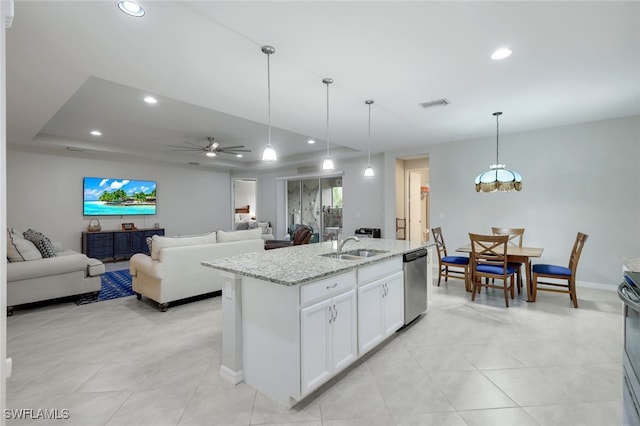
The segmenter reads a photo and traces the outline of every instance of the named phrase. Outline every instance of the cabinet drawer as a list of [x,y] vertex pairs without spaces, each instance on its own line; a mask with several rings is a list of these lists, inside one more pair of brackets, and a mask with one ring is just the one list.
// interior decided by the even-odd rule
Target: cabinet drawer
[[354,287],[356,282],[356,272],[354,271],[337,275],[324,279],[300,286],[300,294],[301,306],[304,306],[316,301],[324,299],[340,293]]
[[358,269],[358,284],[369,282],[398,272],[402,270],[402,256],[398,256],[387,260],[376,263],[370,266],[366,266]]
[[112,248],[107,248],[105,247],[101,248],[91,248],[87,254],[88,257],[99,259],[109,258],[113,257],[113,252]]

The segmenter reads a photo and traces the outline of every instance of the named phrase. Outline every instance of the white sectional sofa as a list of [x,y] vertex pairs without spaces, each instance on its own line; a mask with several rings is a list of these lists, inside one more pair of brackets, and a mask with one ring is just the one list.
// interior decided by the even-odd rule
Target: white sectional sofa
[[231,232],[219,231],[197,236],[169,237],[154,235],[151,240],[150,255],[139,253],[132,256],[130,260],[130,270],[133,290],[139,299],[144,296],[157,302],[161,311],[166,311],[171,302],[220,291],[223,283],[219,271],[201,265],[201,261],[264,250],[264,242],[261,228]]
[[79,296],[89,294],[97,298],[101,288],[101,277],[105,271],[103,263],[96,259],[89,258],[85,255],[72,250],[62,250],[59,244],[54,244],[54,254],[50,257],[43,258],[39,251],[29,241],[22,239],[19,232],[8,232],[7,268],[7,315],[12,315],[15,306],[72,296]]

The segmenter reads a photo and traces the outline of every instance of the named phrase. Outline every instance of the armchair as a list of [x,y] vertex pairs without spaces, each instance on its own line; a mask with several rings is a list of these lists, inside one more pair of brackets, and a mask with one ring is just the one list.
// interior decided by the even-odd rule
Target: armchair
[[287,247],[297,245],[308,244],[311,239],[313,233],[311,227],[304,225],[295,225],[295,229],[291,240],[267,240],[265,243],[265,250]]

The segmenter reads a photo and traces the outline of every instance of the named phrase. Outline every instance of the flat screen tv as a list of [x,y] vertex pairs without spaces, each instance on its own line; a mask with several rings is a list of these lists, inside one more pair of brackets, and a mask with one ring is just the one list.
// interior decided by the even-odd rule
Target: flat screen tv
[[118,215],[122,216],[141,215],[156,215],[156,181],[148,181],[93,177],[85,177],[83,187],[83,216],[95,216]]

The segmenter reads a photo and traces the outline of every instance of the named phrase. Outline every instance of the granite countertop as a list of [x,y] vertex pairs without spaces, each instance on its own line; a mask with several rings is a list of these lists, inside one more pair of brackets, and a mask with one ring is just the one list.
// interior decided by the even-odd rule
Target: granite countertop
[[400,240],[361,238],[359,242],[348,241],[343,248],[343,252],[358,249],[384,250],[386,252],[372,257],[351,260],[335,259],[320,255],[333,252],[331,242],[295,246],[239,255],[202,262],[202,265],[220,270],[288,286],[300,284],[351,270],[397,256],[419,248],[433,246],[434,242],[420,243]]

